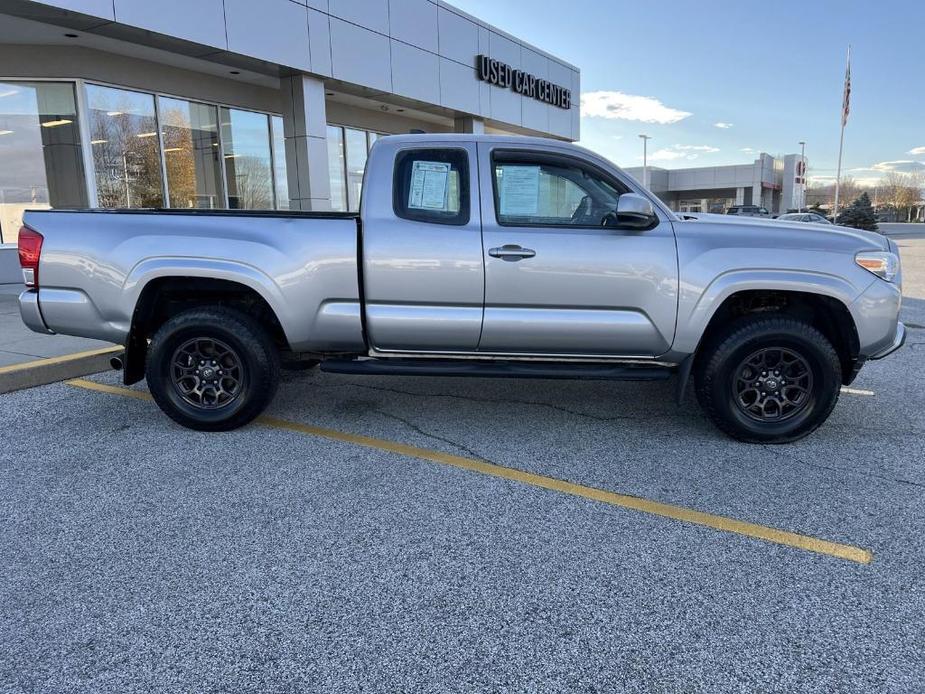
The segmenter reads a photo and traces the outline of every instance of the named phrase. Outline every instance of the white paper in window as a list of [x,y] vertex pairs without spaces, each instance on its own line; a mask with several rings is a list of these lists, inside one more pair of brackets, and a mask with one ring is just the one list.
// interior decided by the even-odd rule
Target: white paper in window
[[448,211],[448,190],[449,176],[451,165],[445,162],[436,162],[417,160],[413,162],[408,204],[409,209],[418,209],[444,211]]
[[500,198],[501,215],[520,216],[529,216],[538,214],[540,171],[540,166],[502,166]]

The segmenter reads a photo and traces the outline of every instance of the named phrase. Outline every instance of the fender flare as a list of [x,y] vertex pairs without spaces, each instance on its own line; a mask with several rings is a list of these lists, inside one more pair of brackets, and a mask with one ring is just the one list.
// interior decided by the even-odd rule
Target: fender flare
[[740,292],[762,290],[814,294],[837,300],[846,308],[856,322],[852,304],[866,287],[859,288],[841,277],[824,273],[797,270],[771,269],[731,270],[718,276],[702,291],[693,307],[686,316],[679,318],[673,350],[685,354],[694,354],[707,327],[721,305],[732,295]]
[[[269,276],[252,266],[240,262],[215,259],[165,256],[147,258],[137,263],[127,275],[123,283],[123,292],[130,310],[127,320],[129,328],[124,363],[123,380],[127,385],[143,379],[144,371],[143,357],[147,346],[140,343],[133,328],[137,306],[145,289],[152,281],[162,278],[202,278],[228,281],[244,286],[256,292],[279,318],[284,303],[281,291]],[[287,327],[283,326],[284,334]]]
[[145,288],[155,279],[171,277],[190,277],[223,280],[243,285],[253,290],[262,297],[278,316],[284,304],[281,290],[269,276],[252,266],[235,261],[201,258],[179,257],[153,257],[141,261],[133,267],[124,280],[123,291],[133,311]]
[[729,297],[739,292],[759,290],[793,292],[823,296],[839,301],[843,305],[856,323],[856,317],[852,309],[853,302],[866,288],[858,288],[840,276],[822,273],[797,270],[752,269],[730,271],[720,275],[702,292],[690,313],[685,324],[681,326],[680,317],[673,350],[687,355],[677,368],[676,400],[678,405],[682,404],[697,355],[707,328],[718,310]]

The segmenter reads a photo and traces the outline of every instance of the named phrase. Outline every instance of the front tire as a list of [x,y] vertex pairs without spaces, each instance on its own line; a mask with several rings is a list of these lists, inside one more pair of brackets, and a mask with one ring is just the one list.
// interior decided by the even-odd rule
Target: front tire
[[842,379],[841,364],[835,349],[821,331],[796,318],[748,316],[732,324],[727,331],[705,347],[698,360],[695,376],[697,397],[704,411],[719,429],[737,440],[754,443],[785,443],[803,438],[814,431],[826,421],[838,400]]
[[238,311],[220,307],[189,309],[168,320],[156,332],[148,348],[146,363],[146,379],[153,398],[163,412],[184,427],[202,431],[223,431],[235,429],[249,423],[263,411],[272,399],[278,386],[280,365],[278,350],[265,330],[253,319]]

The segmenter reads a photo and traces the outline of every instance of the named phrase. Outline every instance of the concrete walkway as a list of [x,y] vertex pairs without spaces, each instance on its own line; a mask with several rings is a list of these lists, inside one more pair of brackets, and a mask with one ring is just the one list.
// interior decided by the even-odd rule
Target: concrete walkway
[[75,337],[56,335],[44,335],[31,331],[21,320],[18,303],[18,297],[24,287],[18,284],[0,285],[0,367],[23,363],[45,358],[62,356],[112,346],[111,343]]

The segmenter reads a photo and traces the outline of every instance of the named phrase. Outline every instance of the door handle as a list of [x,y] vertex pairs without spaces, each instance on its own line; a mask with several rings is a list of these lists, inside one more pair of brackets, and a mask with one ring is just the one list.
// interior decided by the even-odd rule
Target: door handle
[[491,248],[488,252],[491,257],[500,258],[506,261],[515,262],[527,258],[535,257],[536,253],[533,249],[524,248],[518,245],[508,244],[501,247]]

